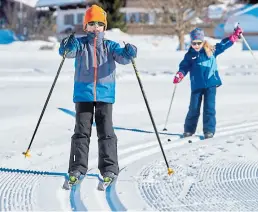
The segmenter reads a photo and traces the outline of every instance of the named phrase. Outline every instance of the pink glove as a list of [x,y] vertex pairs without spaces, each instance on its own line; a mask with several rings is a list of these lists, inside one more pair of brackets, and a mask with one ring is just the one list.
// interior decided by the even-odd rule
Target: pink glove
[[177,74],[175,75],[173,83],[176,84],[180,82],[181,82],[184,77],[183,73],[181,72],[177,72]]
[[240,37],[240,36],[243,32],[243,31],[238,25],[237,27],[232,35],[229,36],[229,40],[233,42],[233,43],[237,41]]

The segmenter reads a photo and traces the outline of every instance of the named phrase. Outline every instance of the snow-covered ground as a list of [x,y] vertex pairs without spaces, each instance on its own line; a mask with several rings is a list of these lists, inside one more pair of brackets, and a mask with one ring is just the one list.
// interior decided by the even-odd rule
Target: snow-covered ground
[[116,102],[114,106],[114,124],[119,141],[118,145],[119,159],[121,171],[117,182],[105,192],[98,191],[97,148],[97,131],[93,130],[90,149],[89,164],[89,171],[82,183],[69,192],[61,188],[67,171],[70,147],[70,140],[74,126],[74,105],[72,101],[73,81],[73,60],[66,60],[31,149],[31,158],[25,159],[23,153],[27,148],[61,60],[57,52],[58,44],[54,50],[38,50],[45,43],[40,41],[28,42],[16,42],[9,45],[0,46],[0,150],[0,207],[1,211],[20,210],[32,211],[43,210],[49,211],[104,210],[120,211],[125,210],[195,211],[222,210],[257,211],[258,167],[258,100],[257,96],[258,84],[258,67],[250,52],[242,52],[240,42],[218,58],[223,87],[218,88],[217,99],[217,133],[213,139],[201,140],[202,130],[202,118],[200,117],[196,137],[192,139],[192,143],[188,143],[188,139],[180,139],[183,129],[184,119],[188,109],[190,91],[188,76],[177,88],[166,132],[162,131],[174,86],[172,79],[185,52],[177,52],[177,38],[162,36],[130,36],[115,30],[107,33],[107,37],[122,43],[124,41],[134,43],[138,48],[138,57],[136,61],[147,97],[151,108],[170,167],[176,172],[169,176],[155,133],[146,133],[153,129],[138,83],[131,65],[124,66],[118,65]]

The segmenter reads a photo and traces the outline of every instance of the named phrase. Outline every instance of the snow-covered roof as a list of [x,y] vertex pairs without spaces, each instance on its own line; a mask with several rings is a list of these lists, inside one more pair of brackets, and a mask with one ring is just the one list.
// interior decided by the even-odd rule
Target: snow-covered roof
[[234,16],[245,15],[252,15],[258,17],[258,4],[254,4],[256,5],[246,5],[246,7],[245,7],[240,11],[234,14]]
[[210,5],[208,8],[208,17],[212,19],[219,18],[221,18],[226,10],[227,10],[227,8],[225,4],[220,4],[218,5]]
[[20,2],[31,7],[35,7],[38,0],[15,0],[13,1]]
[[233,29],[236,22],[240,23],[240,25],[243,29],[245,33],[258,33],[258,4],[256,4],[252,6],[248,5],[240,11],[236,13],[229,17],[225,24],[224,29],[226,33],[232,32],[232,28]]
[[211,19],[217,19],[222,18],[225,14],[229,15],[227,14],[233,13],[240,10],[245,7],[245,4],[235,4],[230,6],[224,3],[225,4],[221,4],[211,5],[208,7],[208,17]]
[[83,3],[87,2],[87,0],[38,0],[36,6],[37,7],[42,7],[55,6],[59,6],[72,4]]

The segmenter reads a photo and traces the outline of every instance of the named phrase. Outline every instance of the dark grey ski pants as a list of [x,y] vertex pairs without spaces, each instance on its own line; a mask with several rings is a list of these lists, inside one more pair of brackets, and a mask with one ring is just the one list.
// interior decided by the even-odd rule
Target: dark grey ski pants
[[117,151],[117,138],[114,132],[112,118],[112,103],[96,102],[82,102],[80,103],[76,103],[76,120],[74,132],[71,142],[71,147],[69,167],[68,173],[69,172],[77,170],[81,172],[82,174],[86,174],[88,167],[88,157],[90,141],[93,119],[94,111],[95,107],[95,119],[97,131],[98,141],[99,156],[98,163],[98,167],[101,174],[108,171],[112,172],[117,175],[119,171]]

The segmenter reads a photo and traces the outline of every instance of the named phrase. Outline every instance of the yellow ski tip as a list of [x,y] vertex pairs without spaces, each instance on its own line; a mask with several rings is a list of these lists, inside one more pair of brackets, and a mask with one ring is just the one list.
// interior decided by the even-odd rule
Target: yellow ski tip
[[168,175],[174,174],[174,170],[173,170],[170,168],[168,168]]
[[28,151],[21,153],[26,156],[24,157],[26,158],[29,157],[27,158],[31,157],[31,155],[29,151],[30,150],[26,150]]

